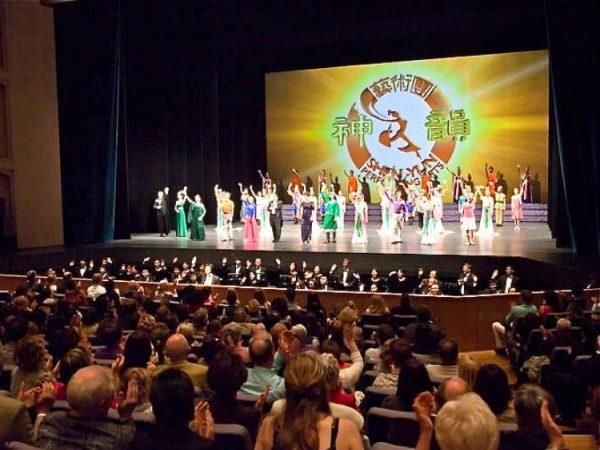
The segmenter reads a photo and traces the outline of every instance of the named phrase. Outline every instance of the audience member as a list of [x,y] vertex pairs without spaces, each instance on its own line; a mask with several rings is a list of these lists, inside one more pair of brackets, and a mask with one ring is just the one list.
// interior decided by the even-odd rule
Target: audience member
[[497,364],[485,364],[479,370],[475,381],[474,390],[487,404],[496,417],[499,422],[515,422],[514,410],[511,401],[511,392],[506,373]]
[[256,335],[250,340],[249,353],[253,367],[248,369],[247,378],[240,388],[241,392],[259,396],[268,385],[270,387],[267,400],[270,403],[285,396],[285,381],[273,369],[273,361],[274,355],[273,342],[269,334],[265,332],[261,332]]
[[459,351],[457,342],[455,340],[448,338],[444,338],[439,342],[438,349],[438,354],[442,364],[431,364],[426,366],[431,380],[435,383],[439,383],[445,379],[445,378],[458,376],[458,359]]

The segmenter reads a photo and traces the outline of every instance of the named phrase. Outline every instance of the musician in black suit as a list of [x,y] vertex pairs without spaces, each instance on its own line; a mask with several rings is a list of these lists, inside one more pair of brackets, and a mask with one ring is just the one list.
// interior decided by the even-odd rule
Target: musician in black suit
[[[158,191],[157,197],[154,201],[154,208],[156,212],[157,222],[159,232],[161,237],[168,236],[169,232],[169,219],[168,196],[166,196],[164,191]],[[168,188],[165,188],[165,191],[168,192]]]
[[473,295],[477,294],[479,290],[478,283],[478,277],[472,271],[472,267],[470,263],[464,263],[463,266],[461,275],[458,277],[457,282],[460,294],[461,295]]
[[204,268],[204,273],[200,277],[200,284],[208,286],[215,285],[220,285],[221,280],[218,276],[214,274],[212,270],[213,268],[211,264],[207,264]]
[[500,277],[499,286],[500,292],[505,293],[509,293],[511,289],[516,289],[514,290],[519,291],[519,277],[515,273],[515,269],[511,264],[507,265],[505,270],[505,274]]
[[350,267],[350,262],[348,258],[344,258],[341,269],[337,272],[337,265],[334,264],[331,268],[330,273],[330,277],[336,289],[340,290],[357,291],[360,283],[360,277],[358,273]]
[[389,273],[388,280],[388,291],[394,293],[401,293],[410,292],[411,288],[411,284],[408,278],[404,269],[398,269],[397,271],[393,271]]
[[281,229],[283,225],[283,216],[282,214],[283,204],[281,200],[279,200],[277,194],[273,194],[273,198],[269,204],[270,219],[270,223],[273,233],[273,242],[279,242],[281,237]]

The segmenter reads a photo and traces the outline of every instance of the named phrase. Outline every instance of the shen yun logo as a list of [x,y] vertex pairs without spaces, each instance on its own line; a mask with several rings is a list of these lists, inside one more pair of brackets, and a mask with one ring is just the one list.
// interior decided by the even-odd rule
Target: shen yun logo
[[423,77],[412,74],[398,74],[378,80],[362,91],[358,101],[351,106],[347,116],[336,117],[333,123],[333,131],[332,136],[340,147],[346,146],[353,163],[361,175],[375,182],[382,182],[385,174],[392,170],[400,172],[402,178],[410,180],[418,179],[423,171],[436,175],[448,164],[455,149],[457,141],[464,141],[471,133],[471,124],[463,109],[452,109],[450,103],[439,87]]

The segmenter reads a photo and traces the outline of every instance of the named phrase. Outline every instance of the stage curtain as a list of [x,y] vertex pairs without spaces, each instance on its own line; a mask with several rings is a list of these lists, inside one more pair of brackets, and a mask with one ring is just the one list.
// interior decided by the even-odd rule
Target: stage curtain
[[552,188],[550,224],[558,245],[569,245],[578,255],[596,257],[600,255],[600,167],[599,163],[600,141],[600,94],[597,85],[600,72],[600,26],[600,3],[595,0],[585,0],[574,2],[563,0],[549,0],[545,3],[550,60],[551,91],[553,115],[550,162]]
[[[124,141],[118,137],[122,126],[120,92],[120,17],[120,0],[108,0],[104,2],[86,1],[63,5],[54,9],[56,36],[57,81],[59,104],[64,231],[66,245],[71,245],[112,240],[115,235],[115,214],[126,213],[126,199],[121,198],[118,205],[116,193],[126,184],[126,175],[118,166],[124,161],[119,156],[119,144]],[[120,225],[118,233],[128,235],[128,231]]]

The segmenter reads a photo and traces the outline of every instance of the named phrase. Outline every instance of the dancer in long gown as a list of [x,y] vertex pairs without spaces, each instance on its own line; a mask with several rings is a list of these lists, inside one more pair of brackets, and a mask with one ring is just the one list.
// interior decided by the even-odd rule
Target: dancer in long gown
[[382,223],[380,228],[378,231],[379,235],[388,236],[392,234],[393,225],[392,221],[391,202],[386,194],[387,193],[386,189],[384,185],[378,184],[378,192],[380,196],[380,204],[382,219]]
[[468,196],[473,194],[469,186],[465,184],[463,192],[460,196],[458,200],[458,204],[459,222],[461,225],[463,222],[463,206],[466,202],[468,198]]
[[423,225],[421,229],[421,244],[426,245],[434,245],[437,241],[434,222],[433,217],[433,204],[430,198],[422,194],[419,198],[419,204],[421,209],[423,213]]
[[185,207],[186,201],[186,195],[182,190],[178,194],[178,199],[175,204],[176,220],[176,237],[187,237],[187,228]]
[[337,193],[336,197],[336,201],[338,202],[340,213],[340,219],[338,222],[338,230],[343,231],[345,228],[345,216],[347,205],[347,200],[340,189]]
[[309,188],[308,200],[313,203],[314,207],[314,212],[312,217],[311,240],[318,239],[321,231],[321,227],[318,220],[319,208],[319,202],[315,194],[313,186]]
[[322,227],[326,235],[326,244],[331,242],[336,243],[337,224],[339,220],[339,205],[333,196],[325,190],[321,190],[321,197],[325,207],[325,211],[323,215],[323,220]]
[[514,225],[514,231],[520,231],[520,223],[523,218],[523,203],[522,194],[518,188],[514,188],[512,197],[511,198],[511,213]]
[[355,212],[354,227],[352,242],[354,244],[358,243],[362,244],[368,241],[367,231],[368,215],[368,205],[364,200],[364,196],[360,192],[356,192],[351,197]]
[[301,237],[303,244],[309,244],[312,239],[312,234],[313,222],[316,210],[316,199],[312,200],[310,196],[304,194],[303,200],[300,206],[301,210]]
[[506,206],[506,195],[503,191],[502,186],[498,186],[495,197],[495,203],[494,207],[495,211],[495,225],[502,228],[504,219],[504,213]]
[[[301,216],[300,207],[304,193],[305,192],[301,192],[300,187],[291,183],[290,183],[287,190],[288,195],[292,198],[292,208],[293,220],[294,224],[297,224]],[[301,185],[304,187],[303,191],[306,190],[304,185]]]
[[269,216],[268,205],[270,201],[270,197],[265,190],[260,190],[256,194],[250,185],[251,194],[255,197],[256,209],[256,214],[257,220],[259,227],[259,238],[262,240],[271,238],[272,234],[269,221]]
[[200,195],[196,194],[192,203],[191,201],[190,207],[188,213],[188,222],[190,226],[190,239],[202,241],[206,240],[204,221],[204,218],[206,214],[206,209],[201,199]]
[[485,186],[484,194],[481,198],[481,202],[482,206],[480,222],[478,234],[480,237],[493,236],[494,234],[493,216],[494,212],[494,199],[491,195],[489,187]]
[[390,203],[392,219],[391,219],[393,227],[391,235],[395,237],[391,244],[398,244],[402,242],[402,232],[407,213],[406,203],[405,203],[399,190],[396,193],[396,198],[394,199],[386,189],[383,193]]
[[214,188],[214,193],[216,201],[216,229],[219,234],[223,228],[223,218],[221,208],[221,202],[223,198],[223,192],[217,183]]
[[254,242],[258,241],[259,234],[258,233],[258,229],[256,217],[256,204],[253,196],[247,194],[242,200],[244,204],[244,214],[245,212],[244,222],[243,237],[245,241],[250,242]]
[[259,175],[261,178],[261,184],[263,193],[269,192],[271,188],[272,182],[270,175],[268,171],[263,175],[261,171],[262,170],[258,170]]
[[437,234],[443,234],[450,233],[443,227],[443,195],[446,191],[445,187],[438,186],[431,190],[431,200],[433,208],[432,216],[434,223],[434,229]]

